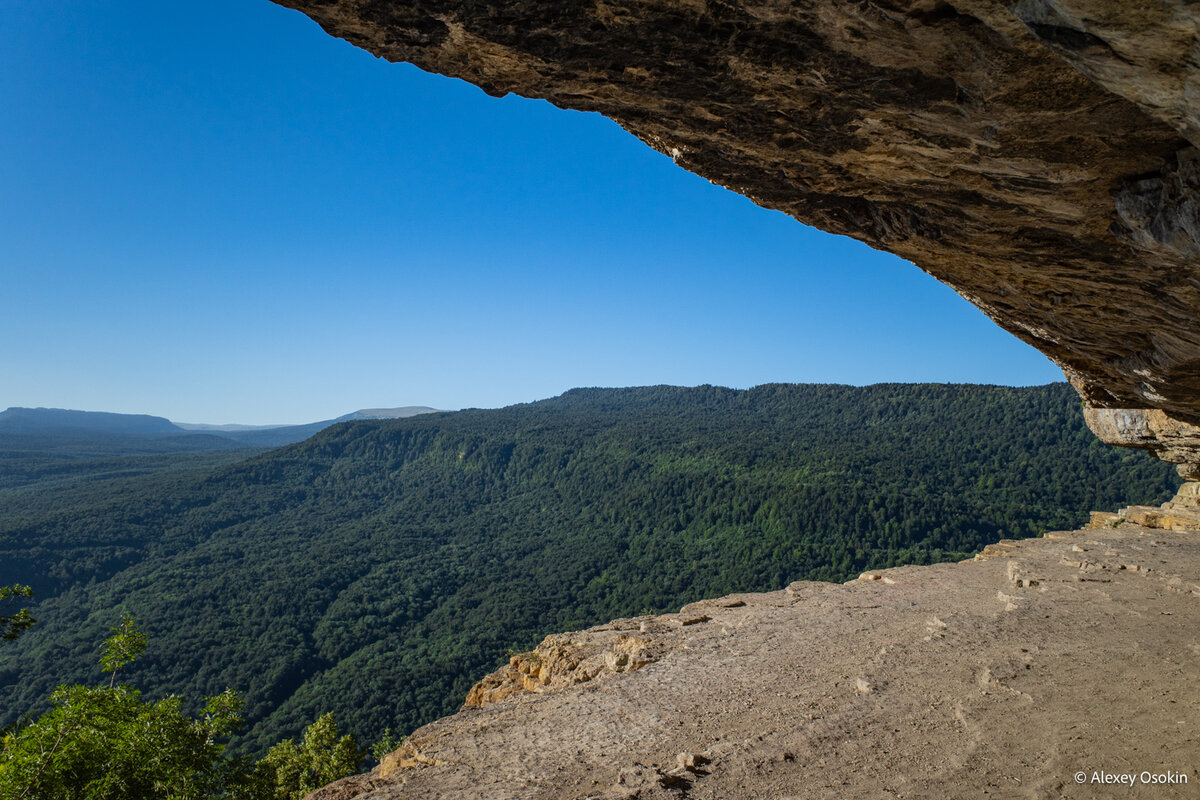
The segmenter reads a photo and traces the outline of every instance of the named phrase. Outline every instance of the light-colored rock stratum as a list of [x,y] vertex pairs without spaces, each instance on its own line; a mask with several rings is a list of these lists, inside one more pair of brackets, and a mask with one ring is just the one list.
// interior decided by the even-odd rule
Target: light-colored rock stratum
[[[823,230],[848,235],[904,257],[957,290],[999,324],[1055,360],[1092,408],[1123,410],[1127,420],[1154,409],[1168,418],[1138,425],[1143,432],[1171,431],[1172,442],[1137,437],[1137,445],[1182,464],[1185,477],[1200,478],[1200,253],[1200,4],[1186,0],[590,0],[467,2],[462,0],[275,0],[309,15],[329,32],[387,59],[467,80],[496,95],[511,92],[605,115],[693,172]],[[1100,425],[1102,439],[1127,446],[1129,438]]]
[[[1095,516],[1093,528],[992,545],[972,562],[874,571],[844,585],[802,582],[772,593],[736,595],[692,604],[673,614],[619,620],[581,632],[555,635],[477,685],[461,713],[422,727],[372,773],[343,780],[311,795],[309,800],[479,798],[512,800],[804,798],[1159,798],[1200,796],[1200,493],[1190,490],[1162,509],[1139,508]],[[1094,783],[1101,773],[1135,775],[1136,786]]]

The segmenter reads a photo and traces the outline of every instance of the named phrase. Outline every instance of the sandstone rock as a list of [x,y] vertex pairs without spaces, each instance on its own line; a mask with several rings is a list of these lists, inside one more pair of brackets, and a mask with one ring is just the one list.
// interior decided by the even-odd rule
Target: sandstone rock
[[[1103,441],[1110,444],[1148,450],[1161,460],[1177,464],[1180,475],[1189,480],[1200,478],[1200,427],[1172,418],[1162,411],[1154,409],[1110,409],[1090,408],[1085,410],[1085,420],[1091,430]],[[1196,218],[1200,225],[1200,215]]]
[[1090,513],[1090,518],[1087,527],[1094,528],[1111,527],[1121,522],[1122,518],[1116,512],[1104,512],[1094,511]]
[[1191,530],[1200,529],[1200,483],[1189,482],[1182,485],[1173,499],[1158,507],[1146,506],[1132,506],[1121,509],[1116,513],[1110,525],[1115,526],[1120,524],[1129,523],[1153,529],[1178,530]]
[[1188,482],[1181,485],[1174,498],[1163,505],[1163,509],[1182,512],[1193,512],[1200,511],[1200,482]]
[[709,759],[703,755],[698,753],[681,752],[676,756],[676,767],[678,770],[696,773],[700,771],[701,767],[709,763]]
[[384,756],[374,774],[381,778],[386,778],[396,772],[423,766],[437,766],[438,762],[423,755],[418,749],[416,741],[410,737],[400,748]]
[[516,695],[549,691],[587,682],[608,675],[639,669],[661,657],[663,650],[655,639],[632,635],[624,630],[633,626],[638,620],[620,620],[579,633],[549,636],[531,652],[512,655],[508,664],[479,681],[469,692],[464,702],[464,707],[482,707]]
[[338,781],[308,794],[304,800],[352,800],[375,788],[386,785],[384,781],[374,773],[370,774],[352,776]]
[[[898,569],[897,589],[882,591],[878,583],[856,581],[796,600],[783,592],[769,593],[728,612],[742,620],[731,638],[711,627],[666,626],[654,642],[663,657],[642,668],[469,709],[414,732],[393,762],[407,766],[334,784],[324,796],[362,800],[584,800],[589,797],[696,798],[801,797],[822,800],[882,796],[880,787],[905,797],[1027,796],[1091,796],[1069,791],[1073,774],[1087,764],[1130,762],[1131,769],[1187,769],[1192,786],[1200,780],[1189,722],[1200,713],[1200,695],[1190,689],[1199,682],[1200,540],[1195,531],[1150,530],[1128,523],[1079,535],[1014,542],[1006,558]],[[577,647],[581,664],[612,650],[631,620],[554,638],[547,647]],[[1039,578],[1041,591],[1013,596],[1007,564],[1014,559]],[[1081,541],[1091,559],[1089,573],[1067,563]],[[711,770],[687,756],[713,757]],[[1014,601],[1022,608],[1005,615],[1001,605]],[[930,628],[949,635],[925,640]],[[835,689],[833,676],[851,676]]]

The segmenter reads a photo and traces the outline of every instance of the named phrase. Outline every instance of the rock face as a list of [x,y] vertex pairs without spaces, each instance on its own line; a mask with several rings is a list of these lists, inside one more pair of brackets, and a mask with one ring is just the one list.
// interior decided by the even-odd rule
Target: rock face
[[1182,485],[1173,499],[1159,507],[1143,506],[1133,506],[1123,509],[1116,513],[1092,512],[1091,527],[1098,528],[1133,523],[1140,526],[1168,530],[1185,530],[1196,531],[1200,530],[1200,482],[1187,482]]
[[870,0],[586,0],[482,2],[435,0],[276,0],[309,15],[331,33],[385,58],[472,81],[494,95],[512,92],[606,115],[684,168],[821,229],[851,236],[906,258],[955,289],[1006,329],[1055,360],[1092,408],[1160,410],[1180,424],[1200,424],[1200,155],[1200,69],[1195,58],[1200,5],[1182,0]]
[[463,707],[482,707],[514,695],[528,692],[540,693],[587,682],[609,674],[636,670],[656,660],[658,656],[655,639],[612,630],[608,635],[594,633],[577,642],[571,634],[553,635],[545,639],[534,651],[513,656],[505,667],[480,681],[468,694]]
[[1161,460],[1177,464],[1180,475],[1191,481],[1200,480],[1200,427],[1184,423],[1157,409],[1119,409],[1087,408],[1085,412],[1085,420],[1091,430],[1103,441],[1120,446],[1148,450]]
[[[1200,782],[1198,729],[1200,665],[1200,544],[1196,531],[1147,528],[1132,521],[1141,511],[1129,509],[1124,517],[1097,515],[1096,528],[991,546],[972,562],[869,572],[845,585],[800,582],[773,593],[740,595],[693,604],[677,614],[629,619],[548,640],[538,649],[547,655],[564,647],[600,663],[630,640],[655,658],[636,669],[597,669],[588,681],[538,679],[529,687],[507,667],[480,683],[485,690],[508,685],[516,690],[419,729],[374,772],[330,785],[309,798],[527,800],[954,797],[1193,797]],[[1138,783],[1108,791],[1092,777],[1097,772],[1133,774]],[[1188,512],[1146,520],[1177,528]],[[1192,525],[1200,522],[1194,492]]]

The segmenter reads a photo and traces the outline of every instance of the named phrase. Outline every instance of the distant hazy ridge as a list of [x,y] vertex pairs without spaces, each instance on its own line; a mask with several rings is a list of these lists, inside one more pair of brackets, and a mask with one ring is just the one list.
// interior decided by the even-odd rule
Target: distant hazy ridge
[[213,425],[198,423],[174,423],[166,418],[148,415],[41,408],[12,407],[0,413],[0,432],[31,435],[123,435],[146,436],[186,435],[196,433],[213,435],[251,446],[279,446],[301,441],[335,423],[354,420],[402,418],[437,411],[424,405],[395,408],[362,409],[334,419],[299,425],[272,425],[258,426],[231,424]]

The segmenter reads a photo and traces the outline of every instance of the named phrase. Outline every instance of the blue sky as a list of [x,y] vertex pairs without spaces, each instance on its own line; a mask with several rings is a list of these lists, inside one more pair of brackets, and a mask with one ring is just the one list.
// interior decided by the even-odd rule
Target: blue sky
[[743,388],[766,382],[935,381],[1034,384],[1062,379],[1055,366],[912,265],[847,239],[822,234],[683,171],[605,119],[514,97],[494,100],[472,86],[382,61],[326,35],[306,17],[261,0],[8,0],[0,36],[0,406],[49,406],[163,415],[180,422],[300,423],[374,406],[493,407],[551,396],[572,387],[710,383]]

